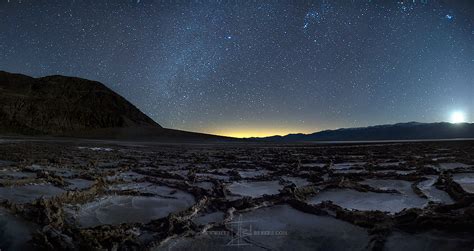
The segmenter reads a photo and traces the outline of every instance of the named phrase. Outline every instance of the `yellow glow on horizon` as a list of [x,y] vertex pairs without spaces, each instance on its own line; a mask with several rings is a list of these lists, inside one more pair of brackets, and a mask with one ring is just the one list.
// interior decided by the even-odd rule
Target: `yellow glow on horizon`
[[182,130],[195,131],[215,135],[239,138],[264,137],[275,136],[275,135],[284,136],[290,134],[303,133],[307,134],[316,132],[328,128],[335,127],[332,125],[320,124],[321,127],[316,127],[314,123],[307,123],[295,121],[224,121],[203,127],[197,130],[193,130],[189,128],[179,128]]
[[307,129],[300,129],[296,128],[292,129],[274,129],[276,128],[271,129],[239,128],[233,129],[228,129],[212,131],[209,132],[216,135],[225,136],[240,138],[261,137],[265,137],[278,135],[282,136],[293,133],[312,133],[318,130],[316,129],[311,130]]
[[271,132],[247,131],[234,131],[236,132],[230,132],[220,133],[217,135],[232,137],[237,138],[241,138],[260,137],[265,137],[279,135],[286,135],[290,133],[280,132]]

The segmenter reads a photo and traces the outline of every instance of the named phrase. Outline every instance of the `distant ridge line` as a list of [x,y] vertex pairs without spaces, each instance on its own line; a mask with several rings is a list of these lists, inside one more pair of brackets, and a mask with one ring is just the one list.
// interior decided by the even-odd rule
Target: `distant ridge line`
[[282,142],[315,141],[370,141],[393,140],[431,140],[465,139],[474,138],[474,123],[456,123],[456,124],[445,122],[426,123],[414,122],[402,123],[379,125],[365,127],[349,128],[343,128],[332,130],[325,130],[309,134],[290,134],[283,136],[274,136],[259,138],[251,138],[249,139],[260,141]]

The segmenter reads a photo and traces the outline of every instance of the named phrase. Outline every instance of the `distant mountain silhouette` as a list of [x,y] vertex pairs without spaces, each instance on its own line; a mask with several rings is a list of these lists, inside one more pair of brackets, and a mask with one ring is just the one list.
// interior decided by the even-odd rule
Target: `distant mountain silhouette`
[[453,124],[444,122],[436,123],[426,123],[411,122],[407,123],[401,123],[390,125],[381,125],[358,128],[345,128],[334,130],[327,130],[310,134],[291,134],[284,136],[275,136],[256,139],[261,141],[288,142],[315,141],[361,141],[384,140],[410,140],[443,139],[470,138],[474,138],[474,124],[466,123]]
[[217,136],[166,129],[162,127],[125,99],[99,82],[74,77],[56,76],[51,76],[39,78],[33,78],[28,76],[0,71],[0,135],[34,135],[63,136],[94,138],[134,139],[139,138],[150,140],[161,139],[188,139],[221,138]]
[[[160,141],[196,141],[207,139],[225,140],[230,138],[163,128],[120,95],[98,82],[74,77],[52,76],[37,78],[0,71],[0,135],[23,135],[60,136],[90,138],[97,138]],[[464,123],[459,124],[443,123],[423,123],[411,122],[391,125],[383,125],[359,128],[352,128],[323,131],[311,134],[294,134],[252,139],[259,141],[284,142],[315,141],[349,141],[394,140],[439,139],[468,138],[474,138],[474,124]]]

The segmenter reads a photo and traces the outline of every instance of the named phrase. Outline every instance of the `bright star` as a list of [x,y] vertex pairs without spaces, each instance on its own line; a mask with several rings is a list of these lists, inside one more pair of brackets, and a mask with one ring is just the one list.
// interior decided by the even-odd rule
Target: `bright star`
[[447,17],[445,18],[449,20],[453,19],[453,15],[448,14],[444,17]]
[[466,118],[464,113],[463,112],[457,111],[458,112],[453,112],[451,115],[451,123],[462,123],[466,122]]

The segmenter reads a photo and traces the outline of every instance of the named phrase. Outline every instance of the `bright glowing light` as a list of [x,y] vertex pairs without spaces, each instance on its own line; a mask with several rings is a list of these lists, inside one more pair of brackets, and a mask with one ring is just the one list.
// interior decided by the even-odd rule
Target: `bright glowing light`
[[232,123],[230,125],[226,125],[218,128],[210,128],[206,130],[207,133],[219,135],[223,136],[227,136],[239,138],[258,137],[265,137],[279,135],[286,135],[292,133],[311,133],[322,130],[309,124],[308,126],[304,125],[288,125],[278,124],[270,125],[266,123],[248,123],[244,124]]
[[223,136],[226,136],[238,138],[261,137],[265,137],[278,135],[282,136],[287,134],[294,133],[293,131],[279,130],[274,130],[270,129],[266,130],[256,130],[248,129],[244,130],[240,129],[241,130],[232,130],[214,133],[215,134]]
[[453,112],[451,115],[451,122],[454,123],[462,123],[466,122],[466,118],[464,113],[462,112],[456,111],[458,112]]

